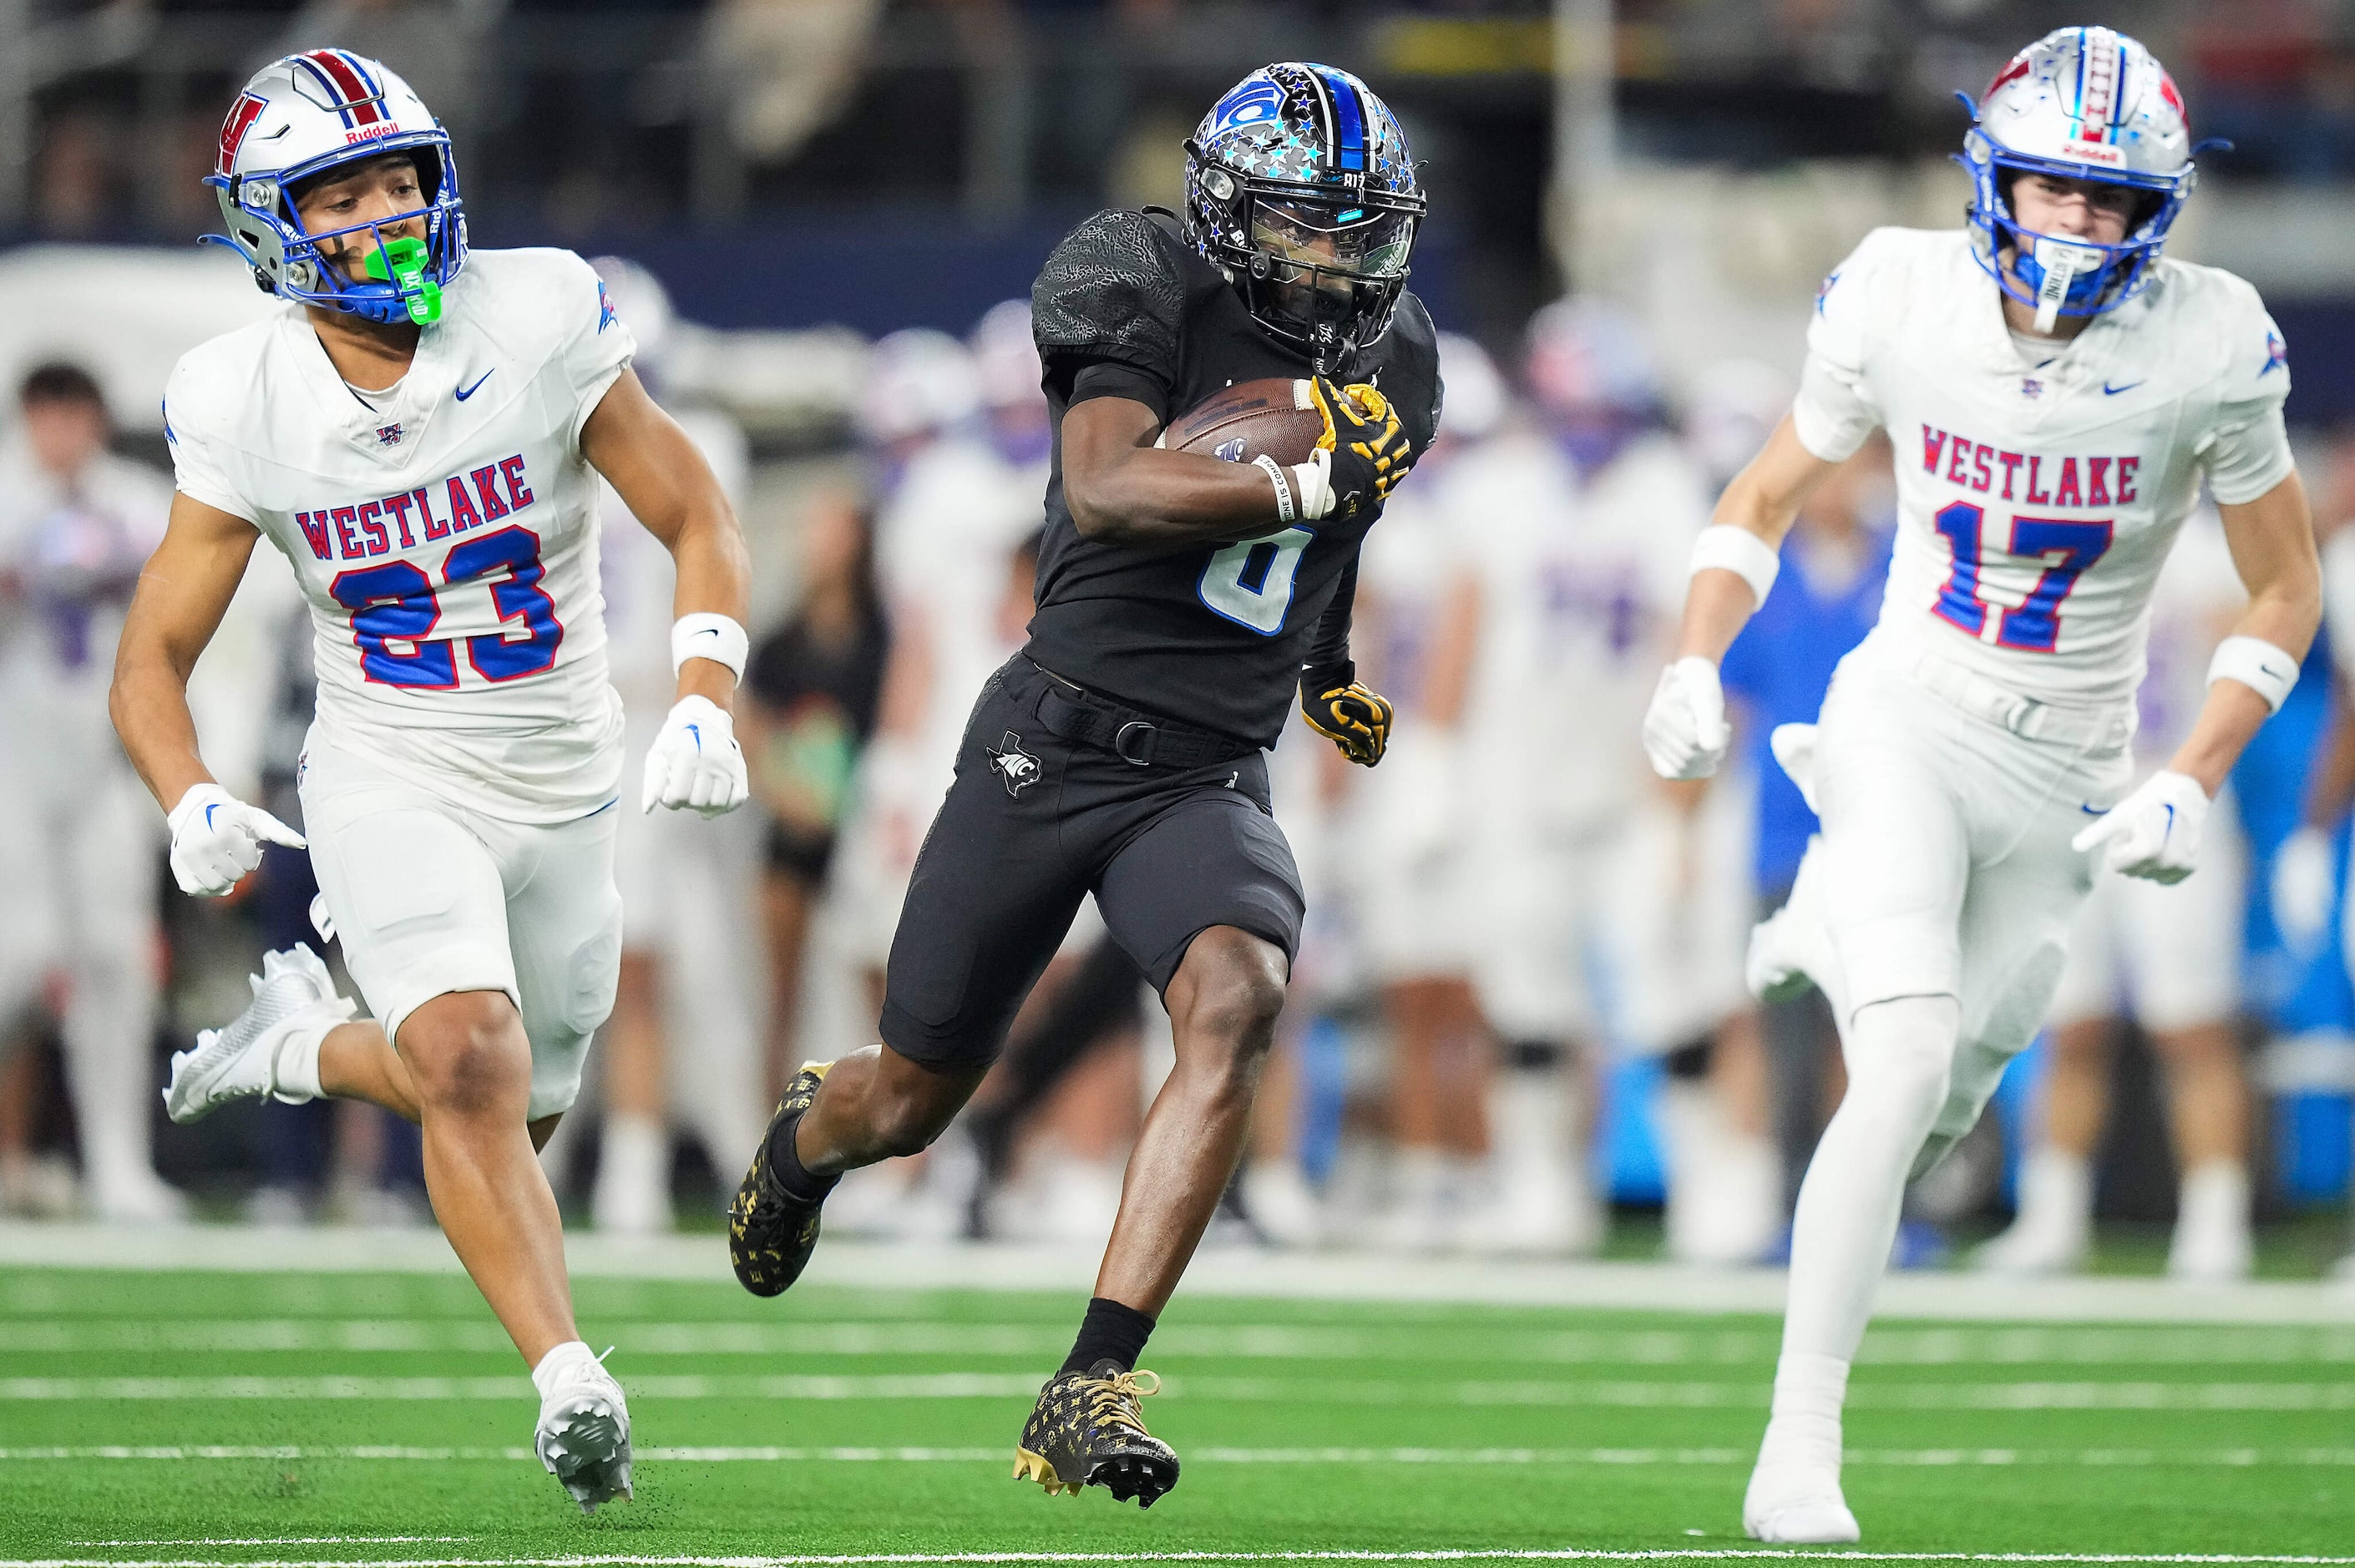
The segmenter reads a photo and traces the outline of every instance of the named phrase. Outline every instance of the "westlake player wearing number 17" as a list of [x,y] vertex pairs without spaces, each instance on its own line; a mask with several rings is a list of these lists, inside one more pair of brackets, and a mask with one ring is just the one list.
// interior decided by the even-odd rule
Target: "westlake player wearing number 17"
[[[1778,730],[1775,749],[1823,819],[1785,910],[1753,937],[1751,981],[1769,991],[1803,975],[1829,996],[1842,1029],[1850,1086],[1814,1154],[1795,1213],[1785,1330],[1768,1426],[1742,1510],[1750,1534],[1785,1543],[1858,1540],[1839,1484],[1845,1383],[1891,1244],[1903,1189],[1975,1124],[2006,1065],[2036,1033],[2061,974],[2067,934],[2096,864],[2165,884],[2192,872],[2209,805],[2249,738],[2288,694],[2318,620],[2319,577],[2307,506],[2280,414],[2289,380],[2282,342],[2252,288],[2233,276],[2158,254],[2194,177],[2190,133],[2175,84],[2139,43],[2093,26],[2057,31],[2017,55],[1991,84],[1965,147],[1976,193],[1966,232],[1876,231],[1824,286],[1798,402],[1725,496],[1696,548],[1680,644],[1646,719],[1646,746],[1661,774],[1691,779],[1713,770],[1727,745],[1717,661],[1774,580],[1777,546],[1807,493],[1881,426],[1896,446],[1902,524],[1879,624],[1840,666],[1817,725]],[[2130,791],[2133,719],[2154,582],[2204,480],[2215,497],[2249,604],[2211,663],[2204,706],[2167,767]]]
[[623,713],[606,673],[597,560],[597,472],[675,556],[678,700],[651,748],[638,805],[727,811],[748,793],[727,707],[745,655],[746,554],[726,497],[691,440],[652,402],[630,368],[633,344],[588,263],[560,249],[468,254],[449,138],[400,78],[344,50],[282,58],[249,81],[225,124],[214,176],[230,245],[287,309],[185,355],[164,400],[177,479],[166,536],[144,572],[121,641],[112,705],[124,748],[170,816],[172,868],[185,892],[218,896],[258,864],[263,839],[302,848],[304,838],[219,788],[198,756],[185,683],[262,537],[289,559],[311,608],[320,693],[299,776],[309,848],[329,919],[374,1019],[357,1021],[308,948],[269,955],[248,1012],[175,1058],[166,1107],[182,1122],[240,1097],[364,1098],[421,1124],[427,1192],[448,1239],[522,1353],[541,1397],[537,1454],[584,1510],[630,1493],[630,1430],[622,1392],[574,1328],[558,1208],[535,1154],[577,1097],[586,1048],[613,1001],[623,925],[613,865]]
[[[1177,1058],[1131,1157],[1113,1234],[1075,1347],[1020,1435],[1015,1472],[1058,1492],[1096,1483],[1148,1506],[1178,1480],[1178,1456],[1144,1429],[1136,1397],[1155,1385],[1134,1363],[1234,1171],[1304,915],[1299,875],[1270,812],[1266,760],[1295,700],[1354,762],[1376,763],[1388,735],[1389,705],[1356,683],[1347,642],[1359,548],[1388,493],[1433,434],[1440,403],[1435,338],[1427,314],[1402,285],[1423,203],[1398,123],[1361,81],[1327,67],[1284,62],[1255,72],[1218,102],[1188,143],[1188,214],[1108,210],[1082,224],[1049,258],[1033,291],[1033,325],[1057,440],[1029,643],[985,684],[958,752],[955,779],[918,858],[890,958],[879,1045],[802,1074],[790,1087],[735,1201],[730,1251],[741,1281],[763,1297],[790,1287],[815,1245],[820,1204],[842,1171],[923,1148],[950,1122],[1002,1047],[1010,1019],[1092,890],[1110,932],[1160,992],[1172,1020]],[[1160,446],[1162,431],[1232,387],[1270,379],[1303,384],[1321,445],[1252,462]],[[1241,460],[1252,443],[1240,434],[1214,446]]]

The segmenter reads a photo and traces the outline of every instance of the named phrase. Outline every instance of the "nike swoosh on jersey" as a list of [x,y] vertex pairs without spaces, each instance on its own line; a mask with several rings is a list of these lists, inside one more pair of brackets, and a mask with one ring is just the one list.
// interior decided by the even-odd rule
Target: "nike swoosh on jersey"
[[2143,379],[2122,386],[2112,386],[2105,379],[2103,386],[2104,394],[2109,396],[2115,396],[2133,389],[2144,384]]
[[495,372],[496,366],[491,370],[487,370],[471,385],[458,388],[454,394],[455,399],[462,402],[468,399]]

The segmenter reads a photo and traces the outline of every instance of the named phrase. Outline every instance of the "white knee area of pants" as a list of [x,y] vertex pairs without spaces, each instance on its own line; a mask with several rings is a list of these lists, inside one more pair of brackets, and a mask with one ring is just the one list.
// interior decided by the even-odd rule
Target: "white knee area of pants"
[[1960,1022],[1960,1005],[1953,996],[1911,996],[1866,1005],[1856,1012],[1848,1041],[1849,1087],[1809,1165],[1795,1213],[1784,1355],[1819,1355],[1845,1363],[1853,1359],[1892,1244],[1909,1171],[1946,1101]]
[[1915,1143],[1929,1133],[1947,1098],[1953,1076],[1960,1022],[1959,1003],[1952,996],[1907,996],[1859,1007],[1851,1022],[1846,1061],[1849,1085],[1840,1110],[1844,1115],[1852,1105],[1868,1110],[1878,1125],[1911,1128]]

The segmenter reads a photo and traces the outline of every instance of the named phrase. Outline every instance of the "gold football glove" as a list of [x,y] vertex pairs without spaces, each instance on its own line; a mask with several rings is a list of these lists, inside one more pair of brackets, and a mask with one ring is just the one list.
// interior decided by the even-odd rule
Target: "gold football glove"
[[1303,672],[1301,689],[1304,717],[1313,729],[1332,741],[1349,762],[1368,767],[1377,766],[1384,754],[1394,715],[1391,702],[1356,681],[1353,662],[1346,662]]
[[1326,377],[1312,381],[1312,390],[1326,427],[1317,446],[1332,454],[1330,474],[1337,514],[1347,519],[1382,501],[1411,467],[1414,458],[1412,444],[1383,394],[1368,383],[1338,387]]

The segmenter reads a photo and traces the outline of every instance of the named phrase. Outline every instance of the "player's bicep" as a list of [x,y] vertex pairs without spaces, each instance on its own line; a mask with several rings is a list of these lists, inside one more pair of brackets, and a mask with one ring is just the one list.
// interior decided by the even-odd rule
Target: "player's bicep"
[[2310,508],[2299,477],[2294,469],[2263,495],[2242,503],[2220,503],[2219,509],[2234,567],[2253,601],[2263,601],[2292,619],[2296,644],[2282,643],[2293,652],[2302,653],[2320,616],[2322,587],[2320,564],[2313,535]]
[[254,525],[244,518],[182,493],[175,493],[164,538],[143,567],[120,641],[125,662],[139,654],[162,654],[184,679],[218,626],[239,588],[259,535]]
[[624,369],[617,376],[583,424],[581,439],[581,456],[608,481],[633,515],[666,546],[672,544],[698,501],[720,496],[719,482],[704,456],[678,423],[652,398],[633,369]]
[[1804,503],[1847,460],[1822,457],[1800,436],[1794,414],[1785,414],[1752,461],[1729,483],[1715,510],[1715,522],[1748,529],[1777,547]]

